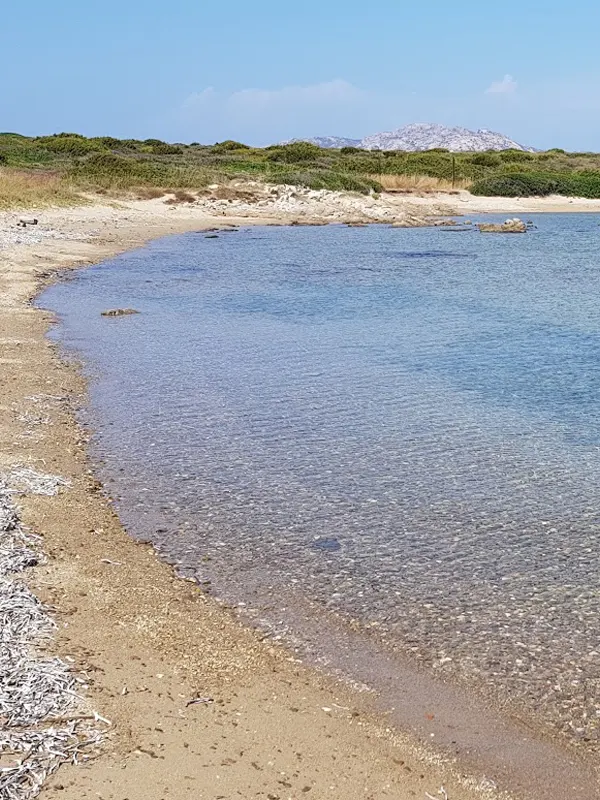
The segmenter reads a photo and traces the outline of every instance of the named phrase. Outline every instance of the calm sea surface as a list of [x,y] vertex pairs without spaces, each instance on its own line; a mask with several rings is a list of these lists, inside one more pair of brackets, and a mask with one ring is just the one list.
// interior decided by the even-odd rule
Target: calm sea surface
[[[202,233],[169,238],[87,270],[44,293],[40,304],[60,313],[59,341],[85,358],[91,378],[92,418],[96,432],[94,447],[123,518],[135,535],[151,539],[183,574],[195,577],[217,596],[253,606],[261,595],[271,599],[256,612],[281,624],[290,591],[350,619],[438,673],[484,685],[504,701],[533,709],[540,719],[591,747],[600,746],[600,226],[596,215],[542,215],[535,219],[539,228],[523,236],[490,236],[437,229],[258,228],[207,238]],[[100,317],[102,309],[135,306],[142,314],[117,320]]]

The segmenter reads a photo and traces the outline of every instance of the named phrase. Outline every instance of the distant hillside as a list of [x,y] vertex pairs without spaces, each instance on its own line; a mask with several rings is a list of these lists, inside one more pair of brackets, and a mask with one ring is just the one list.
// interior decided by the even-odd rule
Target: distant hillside
[[343,147],[361,147],[361,140],[342,137],[324,136],[320,137],[312,137],[308,139],[293,139],[282,142],[282,144],[289,144],[301,141],[307,141],[320,147],[326,149],[340,149]]
[[[323,148],[305,142],[257,148],[230,139],[210,145],[171,143],[155,139],[135,140],[105,136],[89,138],[72,132],[35,137],[0,132],[0,208],[22,208],[73,203],[91,191],[144,198],[168,197],[167,203],[190,203],[209,192],[213,184],[220,185],[227,196],[232,183],[254,180],[272,184],[379,195],[383,190],[419,193],[466,189],[477,195],[519,197],[558,195],[600,199],[600,154],[581,152],[569,153],[557,148],[542,152],[528,152],[497,134],[451,129],[444,130],[460,137],[440,139],[440,127],[412,126],[400,132],[370,138],[370,145],[422,148],[435,144],[453,147],[512,147],[494,152],[450,152],[446,149],[383,152],[356,148],[344,138],[344,148]],[[254,187],[243,191],[253,196]]]
[[395,131],[378,133],[367,136],[360,140],[338,137],[316,137],[305,140],[327,149],[352,146],[367,150],[400,150],[412,152],[441,148],[456,152],[474,152],[490,150],[518,150],[526,152],[535,152],[535,148],[524,146],[502,134],[483,129],[475,131],[460,127],[450,127],[438,124],[419,123],[406,126]]

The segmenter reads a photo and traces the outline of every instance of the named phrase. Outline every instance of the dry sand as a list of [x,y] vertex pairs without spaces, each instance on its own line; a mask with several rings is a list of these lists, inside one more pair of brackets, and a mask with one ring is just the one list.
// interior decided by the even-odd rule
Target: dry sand
[[[89,678],[88,703],[111,722],[101,754],[87,766],[63,766],[43,792],[44,797],[71,800],[90,798],[145,800],[156,798],[337,798],[443,798],[442,785],[451,800],[497,795],[480,774],[475,781],[462,774],[458,767],[423,749],[407,735],[396,733],[370,713],[368,698],[297,662],[285,649],[266,642],[192,584],[176,578],[147,545],[134,543],[127,535],[92,474],[86,453],[86,434],[74,419],[74,410],[85,403],[86,385],[76,368],[61,361],[55,349],[45,338],[52,316],[31,307],[30,299],[62,269],[96,262],[162,235],[247,221],[208,206],[167,206],[159,200],[40,212],[38,227],[14,228],[18,214],[0,214],[0,464],[0,474],[19,464],[67,478],[72,484],[53,497],[25,496],[19,500],[23,521],[42,536],[49,563],[30,572],[30,584],[44,601],[53,606],[59,626],[55,652],[74,658],[74,668]],[[282,210],[266,207],[259,221],[279,223],[312,213],[310,208]],[[390,198],[385,208],[397,209],[397,219],[416,210],[401,198]],[[441,199],[417,202],[420,212],[440,213]],[[195,697],[210,698],[211,702],[187,705]],[[352,214],[359,217],[366,209],[352,208]]]

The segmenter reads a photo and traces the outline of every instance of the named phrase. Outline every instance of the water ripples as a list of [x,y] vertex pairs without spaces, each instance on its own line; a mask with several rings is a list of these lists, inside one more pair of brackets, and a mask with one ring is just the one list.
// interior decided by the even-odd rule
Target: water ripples
[[[591,217],[545,215],[535,232],[523,237],[484,237],[470,232],[449,240],[441,230],[302,228],[245,231],[207,243],[200,237],[174,237],[80,274],[75,280],[48,291],[42,301],[63,315],[62,341],[80,351],[90,364],[97,450],[120,498],[120,511],[135,533],[151,539],[185,573],[211,583],[221,595],[243,600],[253,586],[269,586],[284,605],[287,586],[360,623],[431,669],[465,682],[475,681],[504,703],[518,703],[588,747],[600,746],[600,315],[596,221]],[[99,317],[102,308],[127,305],[140,309],[142,314],[115,322]]]

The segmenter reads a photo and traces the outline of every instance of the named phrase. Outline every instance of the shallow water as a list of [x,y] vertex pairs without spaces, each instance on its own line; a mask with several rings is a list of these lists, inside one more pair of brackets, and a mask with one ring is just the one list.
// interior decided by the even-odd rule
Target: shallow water
[[[61,314],[60,341],[83,356],[90,372],[95,445],[123,518],[135,535],[151,539],[169,559],[224,599],[261,605],[254,615],[283,626],[290,590],[352,620],[437,672],[483,686],[506,704],[517,703],[590,749],[600,746],[600,229],[595,215],[540,215],[535,230],[524,236],[489,236],[436,229],[258,228],[207,239],[202,233],[170,238],[88,270],[44,293],[40,304]],[[135,306],[142,314],[117,320],[100,317],[102,309]]]

